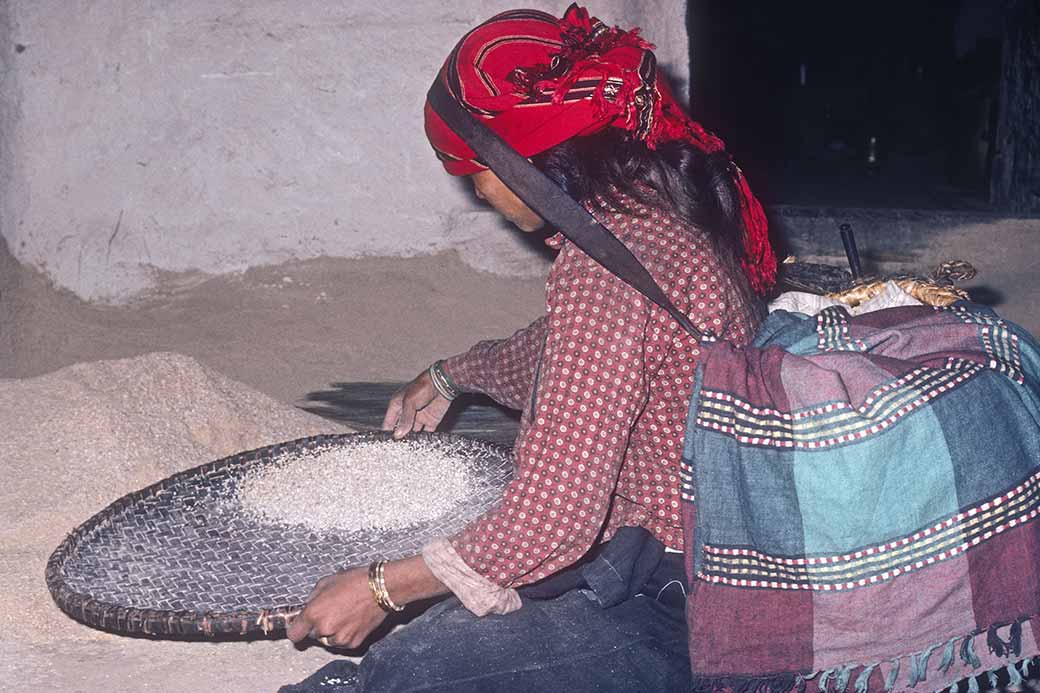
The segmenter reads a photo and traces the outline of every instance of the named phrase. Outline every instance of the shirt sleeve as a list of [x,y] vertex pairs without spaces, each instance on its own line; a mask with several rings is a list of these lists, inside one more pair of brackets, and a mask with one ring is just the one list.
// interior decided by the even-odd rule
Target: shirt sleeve
[[649,381],[660,365],[678,327],[662,310],[649,307],[645,298],[574,247],[567,243],[554,265],[547,284],[546,341],[538,373],[533,411],[526,415],[515,449],[516,476],[506,489],[501,503],[449,539],[458,556],[478,573],[502,587],[514,587],[542,579],[579,559],[596,541],[603,529],[633,426],[648,401]]
[[508,339],[482,341],[466,352],[445,360],[443,365],[447,374],[457,386],[466,392],[479,392],[487,395],[504,406],[519,410],[525,409],[529,403],[537,363],[542,351],[547,331],[547,316],[543,316],[527,327],[517,332]]

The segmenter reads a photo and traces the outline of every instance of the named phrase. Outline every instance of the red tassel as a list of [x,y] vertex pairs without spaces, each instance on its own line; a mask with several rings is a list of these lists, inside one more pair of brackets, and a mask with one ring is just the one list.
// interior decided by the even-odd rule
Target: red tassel
[[738,167],[736,175],[736,182],[741,195],[742,214],[746,231],[745,244],[745,256],[742,265],[753,289],[758,295],[764,295],[775,285],[777,270],[777,259],[768,238],[768,223],[761,205],[751,192],[745,177]]

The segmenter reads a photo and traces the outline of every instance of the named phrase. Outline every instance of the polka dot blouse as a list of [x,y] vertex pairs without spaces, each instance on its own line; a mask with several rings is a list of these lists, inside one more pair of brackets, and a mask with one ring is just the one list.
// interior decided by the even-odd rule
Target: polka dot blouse
[[[445,362],[446,372],[463,390],[486,393],[500,403],[523,411],[516,447],[516,474],[499,504],[449,540],[457,553],[475,571],[503,587],[515,587],[542,579],[578,560],[600,539],[608,539],[620,526],[643,526],[670,549],[683,549],[678,478],[685,421],[699,352],[697,343],[662,310],[557,234],[547,242],[560,250],[547,279],[546,315],[507,339],[482,342]],[[701,330],[710,329],[737,344],[748,343],[755,328],[755,313],[736,284],[745,279],[728,275],[704,234],[669,213],[628,202],[631,213],[593,213],[636,254],[673,301]]]

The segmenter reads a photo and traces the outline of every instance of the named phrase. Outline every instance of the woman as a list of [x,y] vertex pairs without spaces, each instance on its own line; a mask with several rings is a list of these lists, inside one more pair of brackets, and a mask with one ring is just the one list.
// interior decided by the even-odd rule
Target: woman
[[[424,547],[422,555],[329,576],[318,583],[306,608],[288,630],[294,642],[310,636],[333,646],[356,647],[394,610],[413,601],[454,593],[404,630],[373,646],[358,672],[340,664],[289,690],[509,689],[654,690],[681,688],[688,682],[679,475],[683,429],[698,356],[698,343],[667,314],[556,233],[547,243],[560,251],[547,280],[546,314],[508,339],[482,342],[467,352],[434,364],[391,399],[383,425],[397,436],[436,428],[457,393],[482,392],[524,413],[516,446],[516,474],[499,505],[461,531]],[[437,78],[475,116],[536,165],[635,253],[674,303],[701,330],[741,345],[750,340],[762,313],[756,296],[770,288],[776,268],[760,208],[720,142],[684,114],[654,70],[653,48],[634,31],[610,28],[573,4],[562,20],[536,10],[501,13],[463,37]],[[477,194],[523,231],[540,229],[543,219],[497,178],[427,104],[425,130],[449,174],[469,176]]]

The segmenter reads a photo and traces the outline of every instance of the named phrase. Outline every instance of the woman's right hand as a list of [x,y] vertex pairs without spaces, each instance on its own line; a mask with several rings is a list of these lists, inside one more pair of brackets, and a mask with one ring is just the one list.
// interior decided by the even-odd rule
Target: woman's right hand
[[393,437],[398,440],[413,431],[435,431],[449,409],[451,401],[444,397],[436,390],[428,371],[423,372],[393,395],[389,403],[382,425],[382,430],[393,431]]

